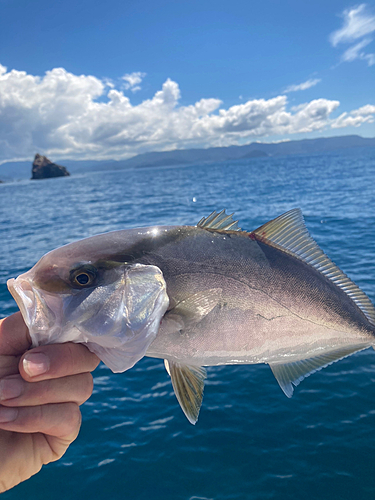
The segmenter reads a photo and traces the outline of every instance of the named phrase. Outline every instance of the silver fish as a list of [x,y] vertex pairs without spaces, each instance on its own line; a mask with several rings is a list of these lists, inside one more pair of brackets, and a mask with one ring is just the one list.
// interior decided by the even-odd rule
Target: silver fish
[[162,226],[118,231],[92,237],[64,246],[45,255],[30,271],[8,282],[9,289],[19,306],[33,338],[34,344],[67,341],[84,342],[116,372],[131,368],[143,355],[164,359],[175,393],[183,411],[191,423],[196,423],[201,405],[206,374],[205,366],[228,364],[269,364],[281,388],[288,397],[292,397],[293,390],[305,377],[336,361],[375,344],[375,309],[369,299],[324,253],[307,232],[300,209],[294,209],[250,232],[242,231],[230,215],[214,212],[195,226]]

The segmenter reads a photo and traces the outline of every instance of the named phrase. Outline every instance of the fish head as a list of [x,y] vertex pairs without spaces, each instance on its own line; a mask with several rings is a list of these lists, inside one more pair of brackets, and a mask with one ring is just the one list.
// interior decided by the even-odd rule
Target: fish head
[[78,342],[85,343],[94,352],[114,371],[123,371],[131,367],[142,357],[157,334],[160,323],[169,303],[165,282],[161,270],[155,266],[111,260],[111,256],[97,250],[90,256],[74,243],[45,254],[33,268],[16,278],[8,280],[8,288],[18,305],[29,330],[34,346],[49,343]]

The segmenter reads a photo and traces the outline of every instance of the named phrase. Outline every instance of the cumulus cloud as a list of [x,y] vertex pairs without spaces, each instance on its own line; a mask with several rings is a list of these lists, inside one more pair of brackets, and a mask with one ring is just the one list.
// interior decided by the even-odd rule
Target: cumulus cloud
[[[179,104],[181,94],[177,82],[167,79],[160,90],[151,97],[134,106],[128,97],[111,82],[88,75],[75,75],[62,68],[56,68],[47,72],[43,77],[30,75],[23,71],[9,70],[0,65],[0,160],[31,157],[37,151],[54,157],[87,158],[124,158],[147,151],[195,147],[226,146],[269,137],[282,139],[295,133],[305,133],[360,124],[373,121],[375,114],[375,108],[371,103],[358,109],[342,113],[337,119],[331,116],[340,104],[337,100],[317,99],[289,109],[287,95],[278,96],[271,99],[254,99],[225,109],[221,100],[214,98],[201,99],[193,104],[184,106]],[[133,79],[133,88],[138,82]]]
[[343,21],[343,25],[340,29],[333,32],[329,37],[331,44],[335,47],[342,43],[353,44],[344,53],[341,58],[342,61],[349,62],[359,59],[365,60],[370,67],[375,63],[375,53],[367,53],[362,50],[373,41],[372,35],[375,31],[375,16],[369,12],[366,3],[347,9],[342,12]]
[[288,93],[298,91],[305,90],[314,86],[318,84],[321,80],[322,79],[310,79],[300,84],[288,86],[284,91],[284,93]]
[[141,90],[140,84],[145,76],[146,76],[146,73],[138,72],[134,72],[129,74],[125,74],[122,78],[125,82],[124,86],[125,90],[131,90],[133,93],[139,90]]

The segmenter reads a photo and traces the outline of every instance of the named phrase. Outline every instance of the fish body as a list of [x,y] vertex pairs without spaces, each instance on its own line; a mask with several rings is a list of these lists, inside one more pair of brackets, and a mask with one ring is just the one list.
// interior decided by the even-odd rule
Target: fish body
[[48,253],[29,272],[10,282],[9,286],[37,343],[42,331],[54,331],[53,341],[83,341],[103,359],[109,354],[121,371],[130,367],[144,355],[164,359],[178,400],[189,421],[196,423],[202,400],[206,365],[268,363],[282,389],[288,397],[303,378],[326,365],[375,344],[375,309],[368,298],[322,251],[308,233],[299,210],[292,210],[252,232],[241,231],[231,217],[222,212],[201,220],[197,226],[166,226],[119,231],[84,239]]
[[308,264],[262,242],[250,239],[246,233],[231,234],[211,233],[201,228],[187,228],[180,231],[185,232],[188,243],[181,242],[173,245],[173,253],[178,262],[177,267],[167,248],[159,256],[157,251],[142,258],[141,263],[155,265],[162,270],[171,304],[163,319],[158,335],[148,350],[147,355],[202,366],[241,363],[269,363],[285,361],[295,361],[305,357],[353,342],[372,342],[374,329],[364,315],[346,293]]

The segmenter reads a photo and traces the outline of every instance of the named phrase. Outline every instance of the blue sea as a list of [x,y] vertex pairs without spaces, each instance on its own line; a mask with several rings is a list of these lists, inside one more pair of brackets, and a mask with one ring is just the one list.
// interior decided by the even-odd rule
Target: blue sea
[[[332,500],[373,499],[375,495],[375,351],[369,349],[338,362],[306,379],[296,390],[292,399],[286,399],[267,365],[210,367],[200,417],[196,426],[189,425],[178,404],[162,360],[143,358],[131,371],[114,375],[102,363],[94,373],[95,387],[91,399],[82,406],[83,422],[80,435],[60,461],[44,467],[40,473],[2,496],[4,500],[128,499],[135,500],[256,500],[277,499]],[[70,177],[38,181],[21,180],[0,185],[1,221],[0,312],[3,317],[16,311],[16,305],[7,290],[6,281],[29,269],[44,253],[69,242],[106,231],[152,225],[196,224],[201,217],[223,208],[235,213],[242,228],[250,230],[294,207],[302,208],[309,231],[329,256],[375,301],[375,149],[354,149],[326,154],[240,160],[217,164],[206,164],[177,168],[165,167],[77,174]]]

